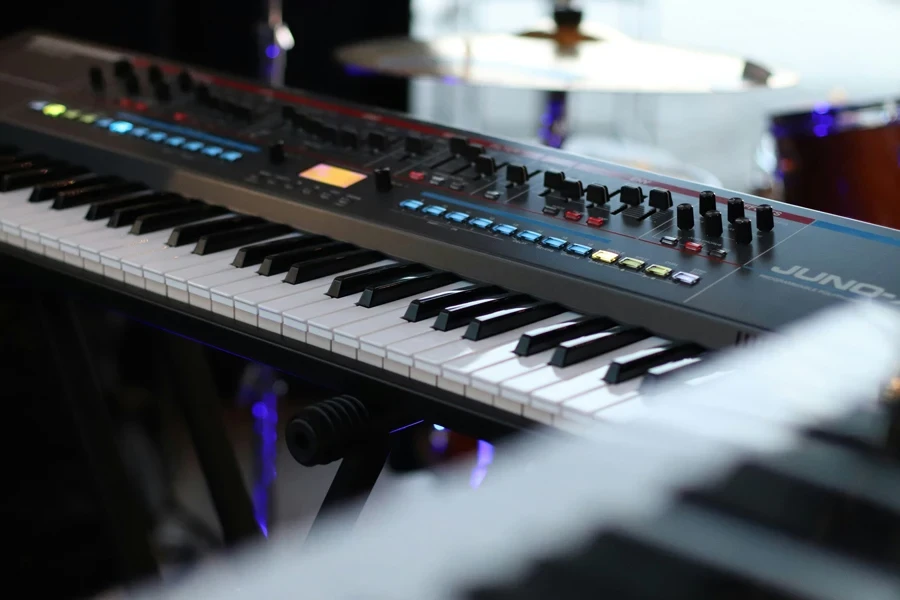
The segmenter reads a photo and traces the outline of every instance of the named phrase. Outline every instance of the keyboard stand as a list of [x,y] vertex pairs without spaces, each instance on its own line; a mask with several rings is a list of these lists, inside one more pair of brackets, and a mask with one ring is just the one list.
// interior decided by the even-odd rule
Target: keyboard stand
[[166,370],[175,381],[172,392],[183,415],[221,527],[226,547],[261,538],[260,527],[255,518],[253,504],[243,479],[233,447],[227,435],[221,409],[214,394],[215,386],[202,355],[203,349],[199,344],[171,334],[163,333],[160,355],[169,357],[165,364]]
[[313,540],[328,528],[329,517],[340,512],[342,523],[356,522],[387,461],[391,445],[390,433],[385,435],[376,437],[357,447],[343,458],[320,508],[317,513],[307,537],[307,541]]
[[150,516],[134,490],[117,446],[114,428],[91,357],[89,341],[79,319],[77,308],[54,289],[39,288],[35,290],[36,300],[52,366],[61,384],[63,401],[68,410],[68,415],[85,455],[97,496],[107,521],[108,535],[119,559],[124,581],[133,582],[159,577],[160,569],[149,542]]

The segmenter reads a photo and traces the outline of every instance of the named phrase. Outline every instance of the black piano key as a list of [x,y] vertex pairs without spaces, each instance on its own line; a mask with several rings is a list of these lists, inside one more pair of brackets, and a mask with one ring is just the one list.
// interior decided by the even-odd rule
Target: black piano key
[[50,182],[62,181],[89,173],[86,168],[73,165],[67,165],[58,167],[45,166],[7,174],[0,177],[0,192],[8,192],[36,186]]
[[168,212],[183,210],[186,206],[190,206],[189,202],[180,195],[173,194],[155,201],[120,208],[112,213],[106,227],[115,228],[131,226],[140,218],[147,215],[164,214]]
[[199,204],[175,211],[168,211],[150,214],[139,217],[133,225],[130,233],[136,235],[142,235],[165,230],[187,224],[206,220],[226,214],[228,210],[222,207]]
[[434,330],[449,331],[467,325],[475,318],[493,313],[506,308],[516,307],[524,303],[534,302],[533,298],[524,294],[506,292],[494,296],[475,300],[444,308],[439,314],[433,326]]
[[683,358],[688,358],[702,354],[705,350],[701,346],[691,343],[674,343],[664,346],[643,350],[615,360],[611,363],[603,379],[608,383],[621,383],[644,375],[650,368]]
[[684,493],[684,500],[705,510],[717,511],[862,560],[895,569],[900,565],[900,468],[842,447],[815,440],[809,440],[790,451],[746,462],[716,484]]
[[96,202],[115,198],[147,189],[143,184],[135,182],[116,182],[111,184],[91,186],[73,190],[60,191],[53,201],[51,208],[55,210],[61,210],[89,204]]
[[92,173],[87,174],[56,182],[53,182],[36,186],[29,198],[29,202],[36,203],[55,199],[59,193],[66,191],[73,191],[80,190],[91,187],[110,184],[115,182],[122,181],[120,178],[112,176],[99,176]]
[[351,244],[335,241],[323,236],[310,236],[301,247],[279,253],[267,255],[262,262],[258,272],[264,276],[271,276],[288,272],[293,265],[311,260],[340,254],[358,249]]
[[810,437],[839,445],[860,453],[895,461],[900,460],[900,439],[897,418],[898,408],[884,403],[873,403],[856,410],[838,420],[831,420],[813,425],[806,429],[806,434]]
[[548,350],[557,346],[562,342],[583,336],[604,331],[614,327],[618,324],[610,318],[594,316],[585,316],[530,331],[521,336],[514,353],[520,356],[530,356]]
[[200,238],[192,253],[199,255],[206,255],[243,246],[243,245],[255,243],[290,234],[294,230],[289,226],[282,224],[264,222],[259,224],[207,234]]
[[358,305],[363,307],[370,308],[406,298],[459,281],[457,276],[448,272],[431,271],[417,275],[413,275],[394,281],[379,285],[366,288]]
[[336,255],[317,258],[293,265],[283,282],[294,285],[333,275],[381,261],[385,258],[381,253],[375,251],[360,249],[354,249]]
[[671,379],[672,376],[683,373],[691,367],[698,366],[703,362],[702,358],[695,357],[678,360],[654,367],[647,371],[641,383],[641,390],[649,389],[654,387]]
[[474,341],[485,339],[561,314],[564,310],[560,305],[548,302],[532,302],[519,306],[500,310],[490,314],[477,317],[470,322],[463,336],[466,339]]
[[238,268],[242,268],[262,264],[267,257],[276,255],[320,243],[328,238],[307,234],[303,234],[290,238],[265,242],[247,246],[238,250],[232,265]]
[[0,174],[12,173],[12,172],[25,170],[42,166],[53,166],[51,165],[62,166],[65,162],[52,160],[43,155],[37,154],[29,154],[15,157],[11,160],[0,163]]
[[141,190],[141,191],[130,193],[111,199],[90,204],[86,213],[85,219],[91,221],[109,218],[118,209],[151,201],[152,197],[160,193],[149,190]]
[[350,274],[337,276],[326,293],[329,297],[338,298],[360,293],[370,286],[381,284],[429,271],[427,267],[414,263],[400,263],[391,265],[373,268]]
[[620,326],[607,331],[588,335],[561,343],[555,350],[549,362],[550,365],[558,367],[566,367],[583,362],[590,359],[625,347],[650,337],[650,332],[638,327]]
[[203,236],[211,234],[265,223],[262,218],[237,215],[233,215],[225,218],[178,226],[172,232],[166,244],[173,247],[197,243]]
[[467,287],[438,293],[414,300],[410,304],[402,319],[411,322],[417,322],[436,317],[445,308],[472,301],[497,296],[506,293],[502,288],[490,285],[472,285]]

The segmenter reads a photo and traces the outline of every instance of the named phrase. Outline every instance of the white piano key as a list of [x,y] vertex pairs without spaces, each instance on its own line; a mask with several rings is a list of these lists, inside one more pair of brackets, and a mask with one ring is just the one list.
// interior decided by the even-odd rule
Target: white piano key
[[397,342],[419,336],[433,330],[437,317],[415,322],[402,321],[397,325],[363,336],[360,340],[360,349],[383,358],[387,357],[387,347]]
[[9,206],[20,204],[33,204],[28,202],[28,201],[34,188],[24,188],[24,189],[7,192],[0,192],[0,210],[2,210]]
[[211,290],[215,287],[249,279],[256,278],[265,279],[257,273],[258,265],[242,268],[235,268],[232,270],[220,272],[190,280],[188,283],[188,291],[190,298],[190,303],[194,305],[196,297],[197,302],[208,307],[211,311]]
[[637,397],[597,411],[593,417],[595,421],[614,423],[627,423],[645,417],[650,410],[640,397]]
[[628,346],[622,350],[591,359],[587,361],[563,368],[550,366],[543,367],[524,375],[506,381],[501,384],[500,395],[508,399],[526,404],[531,403],[531,396],[534,392],[554,384],[560,383],[608,366],[613,356],[621,356],[626,355],[637,350],[665,344],[666,340],[656,337],[652,337]]
[[491,395],[496,395],[500,393],[500,384],[504,381],[520,376],[539,368],[546,367],[554,351],[553,349],[525,357],[516,357],[475,372],[471,374],[471,387]]
[[[582,395],[576,396],[565,401],[561,407],[561,413],[564,418],[577,420],[582,419],[590,420],[597,412],[622,402],[634,399],[639,396],[639,378],[618,384],[604,386]],[[540,409],[546,409],[544,403],[534,401],[533,406]]]
[[[310,334],[325,340],[319,343],[321,347],[326,347],[325,342],[330,341],[322,335],[326,331],[310,326],[310,321],[318,317],[336,312],[351,307],[360,300],[362,293],[349,295],[341,298],[332,298],[324,294],[328,288],[324,286],[315,290],[310,290],[310,302],[287,311],[283,312],[283,328],[290,327],[296,330],[307,333],[308,343]],[[316,298],[326,298],[323,300],[316,300]]]
[[420,335],[394,343],[386,347],[387,358],[396,362],[412,367],[414,363],[413,357],[417,354],[459,340],[465,332],[465,326],[448,331],[442,331],[431,329]]
[[[514,352],[521,334],[511,339],[513,333],[518,332],[524,333],[572,319],[578,316],[574,313],[565,313],[528,325],[507,333],[491,337],[473,344],[474,352],[468,353],[449,361],[441,362],[441,376],[464,385],[471,385],[471,375],[475,372],[516,357]],[[440,353],[449,352],[449,348],[443,347],[434,351]],[[501,340],[506,339],[507,343],[489,343],[493,340]]]

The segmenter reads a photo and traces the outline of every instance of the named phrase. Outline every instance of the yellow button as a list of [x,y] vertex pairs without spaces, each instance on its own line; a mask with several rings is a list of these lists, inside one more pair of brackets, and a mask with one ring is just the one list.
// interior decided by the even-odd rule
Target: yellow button
[[83,114],[79,119],[80,122],[88,124],[92,124],[98,119],[98,115],[94,114]]
[[644,270],[649,274],[658,277],[662,278],[666,278],[671,274],[673,269],[660,265],[653,264],[649,266]]
[[53,117],[57,117],[61,115],[67,111],[67,107],[63,105],[59,104],[47,104],[42,110],[43,114]]
[[609,251],[605,250],[598,250],[591,255],[593,260],[609,264],[615,263],[618,259],[620,255],[614,252]]
[[644,266],[645,262],[641,260],[633,258],[627,257],[620,260],[618,264],[622,267],[633,270],[640,270]]
[[77,119],[81,115],[81,111],[76,109],[68,109],[62,116],[63,118],[71,120]]

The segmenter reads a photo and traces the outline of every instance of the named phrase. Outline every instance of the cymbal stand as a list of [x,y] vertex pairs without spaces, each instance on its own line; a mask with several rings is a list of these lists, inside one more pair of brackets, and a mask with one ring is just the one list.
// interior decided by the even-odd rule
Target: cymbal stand
[[265,0],[263,10],[263,20],[258,26],[258,31],[260,58],[260,79],[274,87],[283,87],[287,58],[287,52],[293,48],[295,43],[293,35],[287,25],[282,19],[282,0]]

